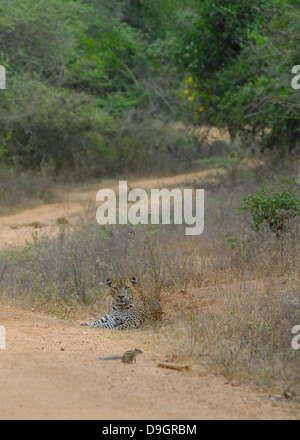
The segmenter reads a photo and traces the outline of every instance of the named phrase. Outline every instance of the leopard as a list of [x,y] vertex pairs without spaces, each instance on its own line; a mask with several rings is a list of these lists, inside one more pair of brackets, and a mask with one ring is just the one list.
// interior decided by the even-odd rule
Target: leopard
[[137,285],[137,280],[136,276],[131,278],[113,279],[107,278],[105,283],[109,290],[111,296],[111,300],[109,313],[97,320],[91,323],[81,322],[82,326],[115,330],[124,330],[137,329],[148,323],[153,323],[161,319],[162,313],[162,308],[159,302],[155,299],[146,296]]

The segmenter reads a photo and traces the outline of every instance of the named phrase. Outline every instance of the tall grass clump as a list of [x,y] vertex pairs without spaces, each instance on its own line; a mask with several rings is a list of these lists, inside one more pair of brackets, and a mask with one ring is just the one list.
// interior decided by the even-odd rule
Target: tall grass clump
[[22,301],[26,304],[39,306],[45,309],[58,309],[62,304],[91,306],[102,302],[106,306],[106,290],[102,285],[106,277],[128,277],[134,275],[138,277],[140,282],[147,294],[160,299],[164,291],[171,292],[186,285],[189,277],[196,277],[191,258],[192,252],[183,244],[183,234],[180,229],[175,232],[177,238],[176,242],[170,240],[170,229],[147,227],[118,226],[107,228],[89,222],[69,236],[61,236],[55,239],[41,239],[19,250],[8,252],[2,259],[3,274],[1,294],[13,301],[18,302]]
[[25,209],[33,206],[38,203],[46,202],[50,202],[52,199],[51,184],[50,185],[51,180],[46,174],[36,174],[29,172],[21,172],[15,169],[6,167],[0,167],[0,215],[8,214],[19,209]]

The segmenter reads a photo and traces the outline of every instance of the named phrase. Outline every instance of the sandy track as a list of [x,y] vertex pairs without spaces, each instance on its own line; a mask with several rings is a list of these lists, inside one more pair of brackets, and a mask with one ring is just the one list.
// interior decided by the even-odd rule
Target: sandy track
[[[78,321],[60,320],[44,314],[0,305],[0,324],[6,328],[6,350],[0,350],[0,419],[168,419],[172,420],[221,419],[290,419],[296,417],[296,407],[288,403],[268,400],[263,392],[258,392],[246,387],[229,385],[224,378],[212,376],[200,364],[190,363],[190,371],[175,371],[156,367],[159,361],[166,361],[164,345],[158,330],[154,331],[147,330],[123,332],[81,328]],[[45,205],[0,219],[0,240],[2,246],[22,244],[32,240],[32,232],[47,234],[56,233],[59,227],[55,221],[60,217],[66,217],[71,223],[83,215],[82,200],[94,201],[98,187],[86,191],[69,193],[60,203]],[[144,351],[135,365],[125,365],[118,361],[103,362],[96,359],[98,355],[123,354],[126,350],[138,347]],[[179,176],[175,179],[166,179],[132,182],[130,186],[148,189],[152,187],[176,185],[200,176],[192,174]],[[27,224],[40,221],[44,226],[37,230]]]
[[[163,354],[163,346],[157,346],[156,353],[151,342],[154,335],[149,331],[130,331],[125,334],[114,331],[81,328],[78,322],[64,321],[39,313],[12,308],[0,305],[0,323],[5,326],[7,334],[7,350],[0,350],[0,419],[120,419],[124,420],[137,419],[180,420],[213,419],[288,419],[293,417],[289,405],[268,401],[263,394],[241,386],[236,387],[226,383],[225,379],[209,375],[201,365],[197,364],[190,365],[190,370],[186,372],[157,368],[158,362],[166,360]],[[122,353],[129,348],[134,348],[137,344],[144,352],[133,365],[124,365],[118,360],[105,362],[97,360],[97,356]]]
[[[58,203],[45,204],[34,208],[25,210],[12,215],[0,217],[0,249],[2,249],[16,245],[23,245],[33,241],[33,236],[37,237],[44,236],[55,235],[59,233],[60,227],[56,220],[63,218],[67,219],[70,224],[73,225],[85,216],[88,208],[96,205],[96,192],[104,186],[99,184],[84,190],[74,190],[57,192]],[[157,179],[137,180],[130,180],[128,183],[128,189],[135,188],[142,188],[148,191],[152,188],[173,187],[187,183],[198,182],[202,179],[213,178],[218,173],[223,173],[225,170],[208,170]],[[118,184],[109,182],[109,186],[118,193]],[[42,226],[37,228],[36,226]]]

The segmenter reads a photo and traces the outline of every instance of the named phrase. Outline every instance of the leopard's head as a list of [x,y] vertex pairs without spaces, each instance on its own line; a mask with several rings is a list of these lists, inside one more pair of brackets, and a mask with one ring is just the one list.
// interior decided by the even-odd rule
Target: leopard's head
[[119,279],[109,279],[111,278],[106,279],[106,285],[110,288],[110,293],[114,301],[114,305],[120,308],[127,306],[132,303],[136,296],[137,291],[135,287],[137,282],[136,276],[131,278]]

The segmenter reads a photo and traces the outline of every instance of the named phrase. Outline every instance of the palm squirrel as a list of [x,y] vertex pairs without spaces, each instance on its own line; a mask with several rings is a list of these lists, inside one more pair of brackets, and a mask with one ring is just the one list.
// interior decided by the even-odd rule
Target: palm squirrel
[[134,360],[135,363],[137,355],[144,353],[139,349],[135,348],[137,349],[131,350],[127,350],[124,354],[123,356],[116,355],[105,357],[100,357],[96,359],[105,360],[111,360],[122,359],[120,360],[124,363],[132,364]]

